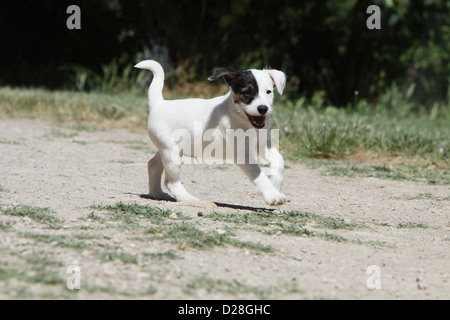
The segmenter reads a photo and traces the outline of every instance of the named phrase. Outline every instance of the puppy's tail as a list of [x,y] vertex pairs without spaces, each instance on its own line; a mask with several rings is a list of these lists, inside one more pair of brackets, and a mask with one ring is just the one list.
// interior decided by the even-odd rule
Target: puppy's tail
[[151,106],[159,103],[163,101],[163,97],[162,93],[164,84],[164,80],[165,76],[164,71],[161,65],[157,62],[153,60],[144,60],[133,67],[141,69],[146,69],[152,71],[153,75],[153,79],[150,85],[149,90],[149,105]]

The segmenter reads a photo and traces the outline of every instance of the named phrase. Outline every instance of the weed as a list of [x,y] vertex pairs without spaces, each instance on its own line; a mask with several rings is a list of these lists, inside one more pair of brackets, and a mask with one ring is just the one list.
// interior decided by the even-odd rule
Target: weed
[[58,130],[52,129],[50,133],[45,136],[48,138],[52,137],[55,138],[73,138],[77,136],[79,134],[75,132],[71,133],[66,133]]
[[340,242],[347,241],[344,237],[328,233],[326,230],[325,233],[318,232],[312,229],[332,229],[351,230],[364,227],[364,224],[353,222],[348,222],[340,218],[329,217],[307,212],[290,211],[277,214],[273,213],[259,213],[255,212],[249,213],[239,213],[223,214],[214,212],[204,217],[218,221],[239,224],[257,225],[263,227],[273,227],[271,228],[265,228],[258,230],[268,235],[277,234],[284,234],[296,236],[318,236],[327,240]]
[[286,224],[293,225],[297,227],[302,227],[311,222],[315,222],[314,227],[316,228],[339,229],[351,230],[357,228],[363,227],[363,225],[352,222],[347,222],[340,218],[327,217],[312,213],[296,211],[289,211],[277,214],[275,213],[260,213],[256,212],[248,213],[235,213],[223,214],[215,212],[205,216],[205,217],[213,220],[233,223],[238,224],[251,224],[265,227],[270,226],[277,226],[282,227]]
[[179,259],[178,255],[174,252],[170,250],[169,251],[163,252],[146,253],[142,254],[147,257],[149,257],[153,260],[159,261],[164,259],[173,260]]
[[52,268],[62,266],[60,262],[49,259],[49,253],[42,251],[33,251],[32,253],[25,255],[17,255],[31,266],[31,270],[25,271],[19,268],[10,266],[6,263],[0,263],[0,281],[6,281],[13,278],[30,283],[38,283],[50,285],[57,285],[63,283],[63,281]]
[[0,212],[1,212],[5,215],[21,217],[27,217],[37,222],[45,224],[53,229],[60,229],[62,220],[51,214],[55,212],[49,208],[44,208],[36,207],[25,205],[19,205],[19,206],[0,208]]
[[226,293],[234,296],[251,295],[255,296],[259,299],[267,299],[277,293],[299,293],[300,291],[294,283],[286,283],[275,286],[268,286],[264,287],[245,284],[235,279],[231,280],[214,279],[209,277],[201,276],[197,276],[187,283],[185,291],[190,294],[195,294],[199,289],[205,290],[209,293],[213,292]]
[[423,223],[416,223],[411,222],[407,223],[401,223],[397,225],[397,228],[423,228],[425,229],[429,227],[429,226]]
[[76,236],[57,235],[49,234],[34,233],[30,232],[26,232],[24,233],[19,233],[20,236],[27,238],[34,239],[37,241],[49,244],[54,244],[61,247],[76,249],[85,249],[89,247],[87,243],[79,240]]
[[[162,223],[165,219],[169,217],[172,212],[169,210],[164,210],[134,203],[132,204],[125,204],[121,202],[114,205],[92,205],[91,208],[97,210],[108,211],[112,213],[113,220],[117,220],[122,222],[125,224],[133,225],[137,226],[137,222],[136,217],[140,216],[149,219],[153,223],[158,224]],[[188,219],[179,212],[178,216],[182,219]]]
[[429,193],[421,193],[416,196],[412,197],[409,197],[406,199],[411,200],[416,200],[431,199],[433,198],[433,194]]
[[104,221],[106,220],[101,217],[95,214],[95,212],[90,212],[92,213],[88,214],[87,218],[92,220],[95,221],[102,223],[106,222]]
[[6,222],[0,221],[0,230],[5,231],[9,230],[11,228],[11,224],[8,222],[4,223]]
[[270,246],[263,245],[259,243],[243,242],[230,237],[227,235],[220,235],[214,231],[210,231],[206,232],[199,229],[191,224],[185,223],[181,224],[173,224],[164,226],[164,228],[160,228],[156,233],[154,229],[149,230],[149,233],[158,234],[160,235],[156,238],[163,239],[168,239],[178,245],[178,247],[182,249],[188,247],[204,250],[205,249],[210,249],[217,246],[231,245],[240,248],[246,248],[254,250],[257,252],[271,252],[275,250]]
[[[356,105],[353,110],[326,106],[322,93],[315,93],[310,102],[303,98],[295,100],[283,98],[278,102],[277,112],[273,114],[273,123],[280,133],[280,149],[289,160],[298,161],[308,158],[343,159],[357,152],[373,151],[383,156],[401,156],[407,158],[420,158],[428,167],[427,172],[419,168],[424,178],[431,183],[450,184],[448,166],[450,153],[448,149],[450,132],[448,107],[436,105],[431,112],[411,112],[411,106],[406,102],[398,100],[370,105],[362,101]],[[131,81],[128,68],[119,76],[113,64],[106,67],[103,77],[88,76],[87,70],[77,70],[85,76],[79,78],[91,81],[101,88],[98,92],[84,93],[85,92],[51,91],[39,89],[14,89],[6,87],[0,89],[1,113],[9,115],[32,115],[39,118],[50,118],[60,121],[74,122],[90,131],[99,129],[98,123],[104,124],[106,120],[115,121],[134,126],[138,124],[144,128],[148,116],[144,93],[133,94],[135,80]],[[411,175],[382,165],[369,168],[376,176],[382,178],[408,179]],[[126,83],[120,91],[107,89],[117,85],[116,81]],[[177,92],[170,92],[167,98],[176,97],[181,98]],[[145,147],[133,144],[132,148],[149,150]],[[66,136],[67,134],[55,131],[54,136]],[[391,103],[405,103],[394,107]]]
[[19,145],[22,144],[16,141],[12,141],[8,140],[0,139],[0,144],[11,145]]
[[434,168],[430,165],[424,165],[420,166],[416,165],[407,165],[403,163],[397,164],[390,167],[385,166],[359,165],[352,164],[348,162],[342,161],[337,166],[335,162],[327,163],[323,161],[315,165],[320,167],[322,167],[321,174],[331,176],[361,177],[372,177],[385,179],[398,180],[423,181],[432,184],[439,184],[446,185],[450,184],[450,170],[444,169],[438,169]]
[[119,248],[118,250],[101,252],[99,255],[101,260],[106,262],[118,260],[128,264],[129,263],[133,264],[137,264],[137,256],[122,252]]

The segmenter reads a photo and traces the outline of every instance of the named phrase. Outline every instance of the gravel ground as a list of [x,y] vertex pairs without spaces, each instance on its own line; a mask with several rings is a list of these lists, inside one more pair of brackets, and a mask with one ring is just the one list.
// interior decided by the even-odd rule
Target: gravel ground
[[[199,204],[156,201],[146,198],[147,180],[146,163],[154,153],[145,130],[80,128],[24,119],[0,119],[0,299],[38,298],[63,299],[113,299],[117,298],[178,299],[450,299],[450,256],[449,187],[409,181],[325,176],[317,169],[312,169],[302,164],[288,163],[283,191],[289,200],[284,206],[273,208],[267,206],[244,175],[235,166],[185,165],[182,170],[182,179],[188,191],[206,202]],[[128,221],[118,214],[104,208],[119,203],[129,206],[144,205],[171,211],[159,222],[140,214]],[[72,276],[80,276],[80,289],[70,290],[67,285]],[[181,231],[180,226],[197,230],[197,235],[187,235]],[[286,212],[309,213],[298,217],[288,220]],[[43,215],[23,213],[24,208],[32,209]],[[199,239],[209,245],[191,244],[191,239]],[[79,269],[73,274],[67,270],[73,264]]]

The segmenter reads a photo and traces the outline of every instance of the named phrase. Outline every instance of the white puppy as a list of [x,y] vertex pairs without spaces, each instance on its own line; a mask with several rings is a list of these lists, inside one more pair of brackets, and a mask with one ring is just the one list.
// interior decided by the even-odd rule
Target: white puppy
[[[213,129],[222,133],[224,139],[229,130],[257,131],[266,130],[263,135],[259,134],[259,150],[259,156],[270,163],[270,180],[256,162],[256,144],[245,140],[245,149],[240,150],[233,146],[235,160],[239,153],[244,153],[245,162],[237,164],[255,185],[257,190],[263,197],[266,203],[273,205],[281,205],[286,202],[286,198],[280,191],[283,182],[284,166],[284,159],[272,144],[269,133],[270,123],[269,117],[272,112],[272,106],[274,98],[273,90],[274,84],[281,95],[284,89],[286,78],[283,72],[276,70],[256,70],[238,71],[225,68],[217,68],[212,76],[207,79],[211,81],[223,77],[231,88],[230,92],[222,96],[211,99],[164,100],[162,94],[164,83],[164,70],[158,62],[151,60],[145,60],[134,66],[141,69],[147,69],[153,72],[153,79],[149,89],[149,107],[148,130],[151,139],[159,151],[148,163],[149,185],[149,196],[154,199],[161,200],[170,200],[170,196],[161,190],[161,176],[165,170],[165,185],[172,196],[178,201],[200,201],[187,192],[180,180],[181,156],[197,156],[182,142],[192,142],[196,137],[194,131],[198,130],[199,123],[203,133]],[[178,140],[173,137],[173,133],[181,129],[189,134],[189,139]],[[205,141],[201,142],[202,149],[206,146]]]

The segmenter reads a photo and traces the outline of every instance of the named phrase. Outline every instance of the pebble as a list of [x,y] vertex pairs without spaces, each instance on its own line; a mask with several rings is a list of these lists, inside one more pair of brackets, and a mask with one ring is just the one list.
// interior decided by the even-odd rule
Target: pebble
[[216,231],[218,235],[222,236],[226,234],[226,231],[222,229],[217,229]]
[[176,220],[178,219],[178,217],[176,213],[174,212],[173,212],[169,215],[169,219]]

